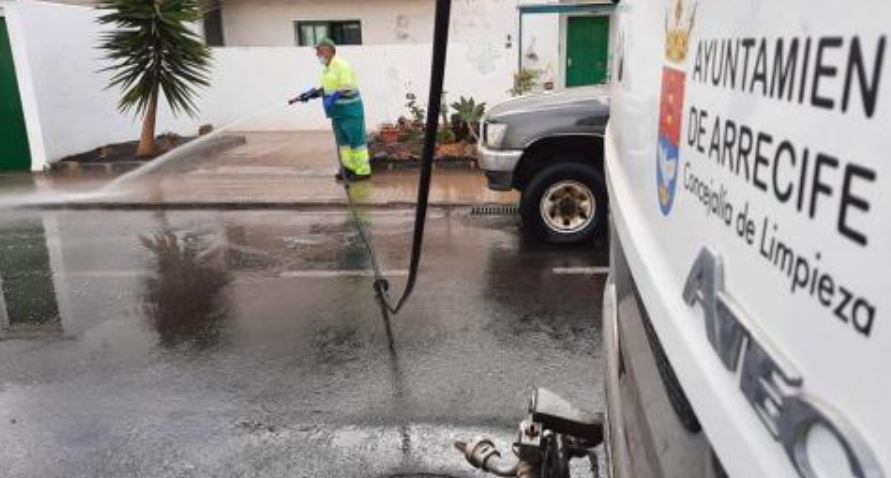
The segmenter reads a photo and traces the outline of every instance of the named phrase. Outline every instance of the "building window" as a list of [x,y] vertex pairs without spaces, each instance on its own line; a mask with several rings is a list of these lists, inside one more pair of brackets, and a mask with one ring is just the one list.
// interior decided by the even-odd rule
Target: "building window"
[[220,47],[224,46],[224,39],[222,21],[222,13],[220,9],[216,8],[205,13],[203,19],[205,39],[207,45],[213,47]]
[[361,23],[357,20],[353,21],[301,21],[295,22],[295,29],[297,44],[300,46],[313,46],[323,39],[327,37],[334,41],[338,45],[362,45]]

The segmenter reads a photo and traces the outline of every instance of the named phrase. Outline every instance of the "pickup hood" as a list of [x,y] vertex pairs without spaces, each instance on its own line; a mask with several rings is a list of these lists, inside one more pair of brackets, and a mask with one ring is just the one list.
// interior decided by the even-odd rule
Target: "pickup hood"
[[490,109],[485,121],[501,123],[509,126],[501,149],[523,149],[540,139],[556,136],[579,135],[603,135],[609,115],[609,96],[607,86],[577,88],[550,93],[532,95],[513,99],[497,105]]
[[533,114],[547,110],[579,111],[587,110],[589,112],[597,111],[606,114],[609,107],[609,91],[607,86],[591,86],[523,96],[501,103],[491,108],[486,116],[490,119],[498,121],[508,121],[509,117],[517,115]]

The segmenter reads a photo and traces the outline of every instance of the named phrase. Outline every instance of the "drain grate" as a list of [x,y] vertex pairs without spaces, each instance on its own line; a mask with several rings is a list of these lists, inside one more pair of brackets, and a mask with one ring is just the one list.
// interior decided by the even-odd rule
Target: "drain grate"
[[475,216],[504,216],[519,215],[519,207],[516,205],[481,205],[479,206],[472,206],[470,215]]

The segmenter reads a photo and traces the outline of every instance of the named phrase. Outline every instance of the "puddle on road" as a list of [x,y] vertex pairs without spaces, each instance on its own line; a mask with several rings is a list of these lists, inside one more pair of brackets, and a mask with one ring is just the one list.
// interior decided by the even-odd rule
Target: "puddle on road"
[[[247,336],[288,331],[292,335],[308,324],[306,317],[376,316],[376,310],[353,310],[352,304],[372,304],[370,278],[338,273],[322,277],[303,273],[314,271],[370,271],[369,257],[351,217],[347,213],[223,212],[153,212],[122,213],[30,212],[4,213],[0,219],[0,266],[5,302],[3,317],[7,336],[22,323],[54,324],[43,329],[76,337],[110,318],[142,316],[161,344],[202,343],[209,345],[224,343],[227,330]],[[555,317],[580,315],[569,310],[577,301],[566,301],[564,287],[581,279],[554,277],[553,267],[584,267],[605,254],[592,254],[583,249],[569,250],[529,243],[503,218],[474,218],[466,213],[433,211],[422,273],[423,293],[428,297],[415,307],[423,313],[444,317],[445,321],[411,324],[410,334],[466,329],[463,310],[476,304],[455,302],[464,296],[479,302],[479,310],[495,312],[487,322],[496,335],[513,330],[513,335],[543,333],[558,341],[572,340],[590,331]],[[407,268],[413,217],[409,212],[366,212],[362,218],[371,228],[383,269],[398,271]],[[310,347],[312,334],[302,334],[298,343]],[[392,277],[395,288],[405,277]],[[503,326],[501,317],[513,317]],[[592,291],[603,285],[591,283]],[[455,282],[459,270],[463,280]]]
[[165,349],[186,343],[199,348],[218,347],[223,339],[224,328],[232,307],[230,296],[227,290],[234,278],[224,262],[224,246],[217,247],[203,236],[189,233],[178,235],[168,230],[148,235],[139,235],[140,244],[151,254],[147,267],[148,273],[142,279],[143,298],[140,308],[145,318],[158,335],[158,344]]

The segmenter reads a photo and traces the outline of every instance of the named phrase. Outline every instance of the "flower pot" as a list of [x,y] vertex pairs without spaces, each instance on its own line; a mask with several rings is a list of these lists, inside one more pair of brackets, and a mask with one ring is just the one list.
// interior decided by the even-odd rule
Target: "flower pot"
[[380,137],[382,141],[386,144],[396,144],[399,140],[399,130],[396,128],[389,127],[391,128],[382,128],[380,131]]

